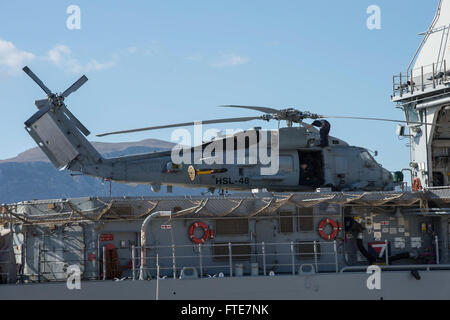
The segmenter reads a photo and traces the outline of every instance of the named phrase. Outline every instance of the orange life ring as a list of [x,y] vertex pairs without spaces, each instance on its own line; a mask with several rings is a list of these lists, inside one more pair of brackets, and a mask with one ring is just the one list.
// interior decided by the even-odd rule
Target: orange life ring
[[420,178],[417,177],[413,179],[413,183],[412,188],[413,191],[418,191],[422,190],[422,186],[421,183]]
[[[191,240],[192,241],[197,244],[201,244],[206,242],[208,239],[212,239],[214,237],[213,232],[205,223],[201,222],[195,222],[190,226],[189,231],[189,236]],[[203,236],[202,238],[198,238],[194,236],[195,230],[198,227],[202,228],[203,232]]]
[[[323,239],[328,240],[332,240],[336,237],[338,233],[341,229],[341,226],[337,226],[339,225],[333,220],[328,218],[324,218],[319,224],[319,229],[318,227],[319,233],[319,234]],[[327,224],[329,224],[331,225],[333,230],[331,234],[329,234],[325,233],[324,228]]]

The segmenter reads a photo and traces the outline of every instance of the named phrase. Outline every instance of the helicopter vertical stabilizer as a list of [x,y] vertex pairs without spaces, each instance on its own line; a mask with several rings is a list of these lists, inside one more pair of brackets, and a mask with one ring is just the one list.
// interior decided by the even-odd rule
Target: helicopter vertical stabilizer
[[39,110],[25,122],[26,130],[36,142],[41,149],[48,157],[55,167],[59,168],[66,167],[75,159],[83,160],[84,163],[95,163],[100,161],[102,157],[86,138],[90,133],[72,113],[68,109],[64,103],[64,99],[74,92],[87,81],[87,77],[83,76],[64,92],[60,94],[53,94],[43,83],[28,67],[24,67],[24,71],[44,90],[47,95],[47,99],[38,100],[34,103]]
[[55,167],[60,168],[67,166],[72,161],[82,155],[83,159],[92,162],[97,162],[101,156],[74,124],[60,109],[52,112],[48,111],[35,121],[25,128],[27,131],[36,142],[41,149],[48,157]]

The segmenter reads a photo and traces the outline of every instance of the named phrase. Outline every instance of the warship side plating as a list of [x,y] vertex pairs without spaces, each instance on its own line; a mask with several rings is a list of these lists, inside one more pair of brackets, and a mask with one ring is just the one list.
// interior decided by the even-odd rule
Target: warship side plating
[[[2,206],[2,221],[9,227],[2,230],[2,278],[7,284],[0,286],[0,298],[35,298],[38,292],[45,292],[45,296],[59,298],[153,298],[200,299],[244,299],[249,297],[271,299],[328,298],[380,298],[424,297],[423,286],[433,286],[425,297],[441,299],[450,271],[448,248],[448,222],[450,190],[445,189],[422,192],[394,192],[344,193],[328,192],[277,194],[269,193],[198,197],[86,198],[25,202]],[[367,279],[366,269],[369,264],[378,264],[383,271],[382,290],[369,290],[366,285]],[[72,265],[81,270],[81,287],[89,290],[68,290],[66,284]]]

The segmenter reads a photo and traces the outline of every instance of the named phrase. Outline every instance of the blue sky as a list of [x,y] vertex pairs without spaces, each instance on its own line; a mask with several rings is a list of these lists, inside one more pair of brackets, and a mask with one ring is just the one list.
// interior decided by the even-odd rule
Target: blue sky
[[[33,101],[44,97],[43,91],[19,70],[25,63],[54,91],[62,92],[84,73],[90,80],[66,101],[70,109],[93,133],[91,139],[106,142],[133,141],[149,138],[170,139],[171,129],[99,138],[94,133],[193,120],[256,115],[250,110],[224,110],[216,106],[224,104],[240,104],[297,108],[322,114],[337,115],[367,116],[403,119],[403,115],[390,101],[392,75],[405,69],[421,40],[417,34],[427,29],[434,15],[438,1],[399,0],[293,1],[213,1],[209,0],[187,1],[12,1],[0,0],[0,105],[1,109],[0,142],[0,159],[9,158],[35,145],[23,128],[23,122],[36,111]],[[347,120],[332,120],[331,134],[356,145],[379,151],[378,161],[391,171],[409,166],[409,149],[395,135],[396,124],[379,122]],[[381,7],[381,30],[370,30],[366,27],[367,9],[371,4]],[[66,26],[68,5],[78,5],[81,10],[81,30],[69,30]],[[254,126],[276,128],[276,123],[268,124],[255,121],[234,126],[243,129]],[[218,125],[219,130],[227,127]]]

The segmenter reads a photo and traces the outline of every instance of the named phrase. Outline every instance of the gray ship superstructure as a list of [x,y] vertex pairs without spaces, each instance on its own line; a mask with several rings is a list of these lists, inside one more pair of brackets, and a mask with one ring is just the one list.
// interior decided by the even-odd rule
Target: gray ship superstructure
[[423,40],[406,70],[393,76],[393,89],[392,100],[405,114],[407,121],[414,122],[418,121],[428,123],[425,125],[407,124],[408,132],[400,124],[397,132],[399,136],[407,137],[410,141],[411,160],[409,165],[416,190],[422,187],[445,186],[450,186],[450,166],[449,162],[450,138],[450,44],[450,0],[440,0],[437,11],[430,28],[425,32]]

